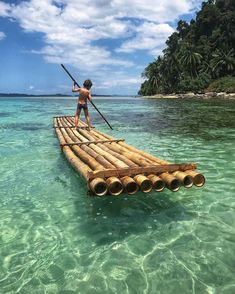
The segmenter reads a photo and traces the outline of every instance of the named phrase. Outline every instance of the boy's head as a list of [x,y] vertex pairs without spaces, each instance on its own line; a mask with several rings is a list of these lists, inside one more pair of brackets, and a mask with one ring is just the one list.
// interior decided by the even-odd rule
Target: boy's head
[[87,89],[89,90],[92,86],[92,83],[90,79],[88,79],[84,81],[83,86]]

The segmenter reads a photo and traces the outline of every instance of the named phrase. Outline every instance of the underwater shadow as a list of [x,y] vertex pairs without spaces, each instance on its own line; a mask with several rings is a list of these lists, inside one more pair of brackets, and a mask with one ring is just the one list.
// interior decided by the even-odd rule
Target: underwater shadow
[[[141,235],[150,230],[154,232],[159,227],[183,220],[188,220],[194,217],[187,212],[181,202],[182,197],[175,197],[175,193],[168,191],[167,189],[160,193],[154,191],[148,194],[140,192],[132,196],[124,194],[117,196],[109,196],[99,197],[89,196],[87,192],[87,185],[84,179],[75,172],[62,153],[57,162],[59,170],[66,170],[66,183],[63,183],[69,191],[71,201],[73,201],[74,207],[73,222],[77,222],[77,234],[81,234],[88,238],[90,242],[100,246],[111,244],[115,242],[121,242],[133,235]],[[57,176],[55,181],[65,181]]]
[[[87,206],[87,215],[79,224],[79,231],[81,232],[94,243],[98,246],[101,246],[115,242],[120,242],[133,235],[137,235],[145,233],[149,230],[154,230],[154,228],[174,222],[187,219],[192,217],[187,214],[183,205],[181,205],[180,200],[172,200],[170,196],[165,192],[158,193],[154,192],[147,195],[143,193],[138,193],[134,196],[127,196],[125,195],[117,197],[112,196],[108,196],[101,198],[87,196],[85,202]],[[74,202],[74,203],[78,216],[80,213],[81,205],[80,200]]]

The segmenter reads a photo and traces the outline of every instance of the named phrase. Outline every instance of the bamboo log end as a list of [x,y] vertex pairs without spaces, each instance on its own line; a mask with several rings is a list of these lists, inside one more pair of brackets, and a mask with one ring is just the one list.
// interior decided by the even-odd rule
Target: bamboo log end
[[123,184],[125,188],[125,190],[129,195],[133,195],[138,192],[139,188],[137,184],[132,178],[128,176],[125,176],[120,179]]
[[165,186],[165,182],[159,177],[153,174],[147,176],[151,181],[153,185],[153,189],[158,192],[160,192],[164,190]]
[[92,180],[89,183],[89,187],[92,192],[96,195],[99,196],[103,196],[107,194],[108,190],[106,182],[101,178],[96,178]]
[[193,184],[198,187],[203,187],[205,183],[205,179],[204,175],[193,170],[187,170],[186,173],[191,176],[192,176],[193,180]]
[[193,186],[193,177],[190,175],[186,173],[179,171],[174,172],[173,174],[180,182],[184,187],[189,188]]
[[166,184],[166,187],[171,190],[171,191],[176,192],[180,189],[180,182],[177,178],[170,174],[166,173],[162,173],[160,176]]
[[136,175],[134,178],[134,179],[138,185],[141,191],[145,193],[147,193],[151,191],[153,186],[153,185],[150,179],[143,175]]
[[106,180],[106,183],[108,187],[108,191],[111,195],[116,196],[120,195],[123,191],[123,186],[121,180],[116,177],[111,177]]

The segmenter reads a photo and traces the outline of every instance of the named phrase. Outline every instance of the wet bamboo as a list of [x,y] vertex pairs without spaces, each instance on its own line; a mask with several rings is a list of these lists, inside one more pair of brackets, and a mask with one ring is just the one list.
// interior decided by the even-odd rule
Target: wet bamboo
[[[126,164],[130,167],[135,167],[140,166],[138,165],[132,161],[121,154],[112,150],[113,149],[108,148],[109,145],[105,146],[104,144],[99,144],[99,143],[95,145],[98,146],[103,150],[107,152],[120,160]],[[98,140],[97,136],[94,135],[94,133],[89,132],[93,140]],[[72,125],[73,121],[71,120],[67,120],[70,125]],[[78,132],[74,131],[74,134],[78,135]],[[81,129],[79,133],[79,134],[82,133]],[[88,141],[87,138],[86,141]],[[85,143],[85,140],[84,141]]]
[[185,173],[193,177],[193,182],[195,186],[200,187],[204,186],[205,182],[205,177],[201,174],[193,170],[189,170],[185,171]]
[[[106,183],[108,186],[108,190],[111,195],[115,195],[116,196],[122,193],[123,189],[123,187],[121,182],[117,177],[113,177],[108,179],[107,179]],[[104,158],[89,147],[85,145],[82,145],[81,148],[82,149],[91,156],[95,158],[97,161],[103,165],[103,169],[108,168],[113,168],[115,167],[111,164]],[[62,129],[62,132],[66,133],[68,136],[69,137],[66,136],[67,139],[70,143],[79,141],[78,140],[78,139],[73,133],[70,129]],[[62,118],[59,122],[60,125],[63,126],[67,126],[67,125]],[[79,147],[75,145],[74,145],[72,146]]]
[[[85,162],[91,169],[96,170],[104,170],[104,167],[91,156],[88,154],[78,146],[74,145],[70,147],[84,163]],[[65,130],[65,129],[62,128],[60,129],[65,139],[66,143],[71,143],[73,142],[71,138],[70,138]],[[59,120],[58,123],[58,124],[62,126],[62,125]]]
[[[125,190],[128,194],[132,195],[136,193],[139,189],[139,188],[136,182],[131,177],[127,176],[123,177],[120,178],[120,179],[125,188]],[[89,133],[83,130],[79,129],[79,132],[75,131],[76,135],[81,136],[81,134],[86,138],[93,141],[93,140],[97,140],[97,136],[93,137],[89,131]],[[125,168],[129,167],[128,163],[131,163],[130,166],[137,166],[136,164],[132,162],[127,158],[126,159],[126,160],[122,162],[122,160],[115,166],[118,168]],[[119,157],[125,158],[125,157],[116,152],[115,152],[104,146],[104,144],[98,144],[100,143],[96,144],[99,147],[104,150],[111,154],[112,151],[114,158]],[[86,124],[81,121],[80,120],[81,125],[85,125]],[[72,123],[73,123],[73,120],[68,120]],[[147,187],[143,185],[142,185],[143,188]],[[146,183],[146,179],[144,179],[145,181]],[[150,185],[152,184],[150,183],[149,183]]]
[[164,191],[163,190],[165,187],[165,182],[161,178],[154,174],[151,174],[147,176],[151,181],[153,185],[153,189],[158,192]]
[[[181,172],[179,171],[172,174],[177,177],[185,187],[190,187],[192,186],[192,182],[193,179],[193,183],[195,186],[202,187],[205,183],[205,177],[201,174],[193,170],[186,170],[188,171]],[[171,162],[166,161],[154,156],[127,144],[123,142],[119,142],[118,144],[131,150],[137,152],[150,160],[160,164],[168,164]],[[108,138],[111,138],[109,135]],[[187,177],[188,174],[190,177]],[[192,180],[190,179],[191,176],[192,178]]]
[[[119,146],[121,142],[118,143],[114,145],[116,146],[113,145],[113,148],[116,148],[126,156],[131,156],[132,159],[134,155],[135,159],[136,157],[136,162],[138,162],[140,166],[148,166],[149,164],[153,165],[156,165],[163,164],[162,162],[160,163],[155,160],[151,160],[141,155],[143,154],[138,152],[138,154],[140,154],[140,156],[136,155],[136,150],[140,151],[139,150],[133,147],[134,152],[130,151],[131,152],[126,151],[126,145],[129,147],[130,146],[126,144],[124,145],[125,147]],[[158,176],[165,182],[167,187],[174,192],[179,190],[180,186],[180,180],[172,175],[168,173],[163,173]],[[105,136],[101,133],[97,131],[91,131],[95,133],[98,138],[102,138],[102,139],[106,138],[108,139],[112,137],[108,136]],[[191,180],[189,179],[191,178],[186,175],[187,178],[189,178],[188,182],[189,181]],[[154,161],[154,164],[153,163],[152,161]]]
[[151,191],[153,186],[152,181],[147,177],[141,174],[134,176],[133,180],[137,183],[139,187],[142,192],[147,193]]
[[[157,191],[162,191],[166,185],[162,182],[166,183],[167,188],[174,192],[178,191],[180,187],[180,183],[179,179],[168,173],[163,173],[159,175],[160,179],[154,178],[148,178],[152,183],[152,185],[156,184],[155,185]],[[148,166],[149,164],[153,165],[151,161],[146,160],[141,156],[138,157],[134,152],[129,152],[131,153],[126,152],[125,151],[125,147],[121,147],[116,144],[112,147],[114,148],[116,147],[119,151],[120,152],[124,152],[123,154],[127,156],[131,154],[131,158],[136,157],[136,161],[138,162],[140,166]],[[101,138],[104,139],[105,137],[101,135],[100,134],[100,133],[95,131],[97,138]],[[149,191],[148,190],[147,186],[143,184],[142,187],[146,187],[145,191]],[[154,165],[159,165],[161,163],[155,162],[154,163]],[[141,179],[143,177],[138,177]],[[158,182],[158,186],[156,186],[157,184]]]
[[[163,161],[158,162],[155,157],[151,156],[151,158],[148,158],[144,156],[145,151],[143,153],[139,150],[133,147],[133,149],[130,145],[123,143],[125,144],[119,144],[123,142],[120,142],[116,144],[112,144],[104,143],[104,145],[106,145],[111,149],[120,153],[130,159],[136,163],[140,166],[156,165],[163,164]],[[167,187],[174,192],[179,190],[180,184],[180,180],[172,175],[168,173],[163,173],[158,176],[165,182]],[[113,139],[113,137],[107,135],[100,132],[96,130],[91,130],[90,134],[91,132],[98,139]],[[185,175],[185,177],[189,178],[188,182],[189,180],[190,182],[190,176],[186,175]],[[82,125],[86,125],[82,122],[81,123]],[[141,175],[139,178],[142,179]]]
[[[125,166],[127,165],[123,166],[122,162],[118,162],[120,161],[114,157],[103,150],[95,144],[89,144],[89,147],[84,145],[80,146],[87,152],[90,152],[94,154],[94,149],[98,155],[97,154],[96,160],[100,154],[104,157],[104,161],[102,158],[102,162],[105,168],[115,168],[115,166],[122,167],[127,167]],[[116,196],[122,193],[123,190],[123,186],[121,180],[116,177],[111,177],[106,180],[106,182],[108,186],[109,193]],[[77,143],[78,139],[83,142],[87,142],[87,139],[78,132],[75,130],[72,131],[68,129],[67,131],[69,134],[70,138],[72,138]],[[63,124],[61,125],[69,126],[69,122],[63,119],[62,119],[61,123]]]
[[[124,176],[126,177],[121,177],[120,179],[125,188],[125,190],[128,194],[132,195],[136,193],[138,190],[138,186],[136,182],[130,177],[128,176]],[[79,129],[79,132],[75,131],[73,132],[79,137],[77,138],[81,138],[81,134],[82,134],[84,135],[83,140],[84,138],[84,137],[90,140],[94,140],[94,137],[91,136],[90,131],[89,134],[83,130]],[[98,143],[97,146],[110,153],[110,151],[108,147],[104,148],[105,146]],[[128,167],[128,166],[125,162],[121,163],[122,164],[118,166],[117,161],[115,160],[117,165],[116,166],[121,168]],[[73,120],[68,120],[68,122],[73,123]],[[85,125],[80,121],[78,122],[82,124],[80,125]],[[132,167],[134,163],[132,161],[131,163]],[[143,188],[147,187],[143,185],[142,185]],[[90,145],[94,145],[96,144],[92,144]],[[144,179],[145,181],[146,183],[146,179]],[[112,152],[115,153],[116,155],[116,152]],[[128,159],[126,162],[127,164]],[[150,184],[151,186],[151,183]]]
[[[123,167],[124,166],[120,164],[117,159],[100,148],[94,144],[89,144],[89,147],[85,146],[84,150],[88,150],[91,149],[98,153],[96,154],[101,154],[103,157],[108,163],[109,164],[104,166],[108,168],[110,167],[108,165],[112,166],[112,168],[114,168],[119,165]],[[123,185],[120,179],[116,177],[111,177],[106,180],[106,182],[108,186],[108,190],[111,195],[117,196],[123,192]],[[75,130],[71,131],[70,129],[68,132],[69,133],[71,138],[75,141],[80,140],[83,142],[87,142],[88,141],[85,137]],[[69,121],[63,120],[63,123],[67,125],[71,125]]]
[[137,191],[138,193],[139,187],[136,182],[132,178],[128,176],[125,176],[121,178],[121,180],[125,188],[125,191],[130,195],[134,195]]
[[[140,188],[140,190],[146,193],[151,191],[152,187],[152,183],[150,179],[143,175],[137,175],[133,178]],[[135,156],[136,155],[132,153],[131,155],[125,152],[122,154],[121,155],[125,157],[131,162],[131,166],[133,167],[133,157],[134,157],[136,161],[140,162],[141,161],[143,167],[143,159]],[[93,133],[93,137],[90,131],[89,133],[83,130],[79,130],[79,133],[81,133],[85,136],[90,140],[92,140],[96,139],[97,137],[95,138]],[[115,148],[116,145],[115,144],[111,144],[107,143],[107,146],[111,149],[116,151],[123,152],[123,148]],[[125,164],[125,166],[116,166],[122,168],[129,167],[131,167]],[[103,143],[101,146],[99,143],[96,145],[100,145],[102,148],[104,147],[106,143]],[[138,166],[136,163],[135,166]],[[132,157],[132,161],[130,160]],[[129,155],[129,159],[128,157]]]
[[[175,171],[177,172],[172,173],[184,186],[188,188],[192,186],[194,182],[195,186],[203,186],[205,181],[205,180],[204,176],[194,171],[183,172],[181,171]],[[118,142],[118,144],[131,151],[136,152],[141,155],[145,158],[152,161],[157,164],[169,164],[170,162],[161,159],[157,157],[151,155],[134,147],[127,144],[123,142]],[[101,134],[103,139],[105,138],[107,139],[111,139],[112,137],[105,134],[98,132],[100,131],[94,131],[98,134]],[[166,177],[167,176],[163,177],[166,178]]]
[[[96,149],[98,148],[93,148],[93,146],[91,146],[95,144],[90,144],[90,146],[83,145],[79,146],[82,149],[88,154],[91,156],[101,164],[102,164],[103,167],[108,168],[114,168],[114,165],[112,164],[105,158],[103,153],[98,151],[101,151]],[[82,139],[75,136],[72,130],[66,128],[65,133],[66,131],[71,140],[71,144],[73,142],[84,142]],[[63,126],[67,126],[66,122],[62,119],[60,121],[62,125]]]
[[[88,182],[88,179],[87,175],[90,170],[91,172],[91,168],[78,158],[71,149],[70,147],[66,146],[65,145],[62,149],[67,159],[75,170],[87,181],[89,189],[96,195],[98,196],[102,196],[106,194],[107,192],[107,185],[105,181],[103,179],[99,178],[93,179],[92,181]],[[60,144],[64,144],[66,142],[60,130],[59,129],[55,129],[55,131],[59,140]]]
[[[140,163],[141,162],[143,167],[144,166],[143,159],[139,157],[132,153],[131,155],[130,155],[125,152],[123,153],[119,150],[123,148],[119,148],[121,147],[115,148],[116,144],[107,144],[107,148],[105,143],[102,144],[102,145],[98,143],[97,145],[98,145],[102,148],[106,147],[108,151],[108,149],[114,150],[112,151],[119,154],[122,156],[127,158],[127,159],[131,164],[132,165],[123,164],[119,166],[117,164],[117,167],[123,168],[133,166],[138,166],[134,161],[134,160]],[[143,175],[138,175],[134,177],[134,181],[137,183],[140,188],[141,191],[145,192],[149,192],[152,188],[152,183],[148,178]],[[83,130],[79,129],[79,133],[83,134],[84,136],[90,140],[92,140],[97,139],[99,135],[96,135],[93,131],[89,132],[89,133]],[[133,179],[132,181],[126,177],[123,178],[125,179],[121,178],[121,179],[124,184],[128,182],[129,187],[129,191],[134,186]],[[84,125],[82,121],[81,123],[83,125]]]
[[[125,168],[129,166],[117,158],[110,154],[101,147],[103,147],[100,143],[96,144],[92,144],[94,143],[91,144],[90,143],[88,148],[92,149],[96,152],[104,157],[111,164],[113,168],[116,167],[121,168]],[[88,133],[88,131],[82,130],[80,129],[78,133],[76,130],[72,130],[74,131],[68,130],[69,133],[73,140],[76,141],[76,137],[78,138],[82,141],[85,142],[89,140],[91,141],[95,141],[92,136],[91,137]]]
[[[175,172],[175,176],[177,176],[183,184],[184,186],[189,187],[192,185],[192,181],[190,177],[191,177],[193,178],[193,184],[199,187],[203,186],[205,182],[205,179],[203,175],[193,170],[187,170],[189,171],[181,172]],[[123,142],[119,142],[118,144],[123,147],[131,151],[138,152],[136,153],[140,154],[146,158],[158,164],[169,164],[169,162],[161,159],[138,149]],[[96,131],[93,130],[94,133],[102,136],[102,139],[112,139],[114,138],[106,134],[100,132],[96,130]],[[84,126],[87,125],[83,122],[80,124]],[[72,116],[71,118],[70,117],[71,121],[73,120]],[[188,175],[190,176],[189,178]]]

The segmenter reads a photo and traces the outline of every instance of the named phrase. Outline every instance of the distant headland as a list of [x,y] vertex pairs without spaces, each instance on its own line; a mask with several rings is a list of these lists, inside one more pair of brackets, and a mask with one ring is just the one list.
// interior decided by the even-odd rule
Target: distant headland
[[[17,93],[0,93],[0,97],[70,97],[74,98],[78,96],[76,95],[71,95],[58,93],[56,94],[36,94],[38,95],[33,94]],[[104,95],[92,94],[93,97],[135,97],[135,95],[118,95],[120,94]]]
[[72,95],[60,94],[47,94],[35,95],[31,94],[19,93],[0,93],[0,97],[69,97]]

